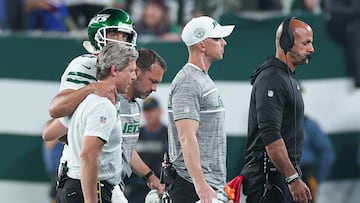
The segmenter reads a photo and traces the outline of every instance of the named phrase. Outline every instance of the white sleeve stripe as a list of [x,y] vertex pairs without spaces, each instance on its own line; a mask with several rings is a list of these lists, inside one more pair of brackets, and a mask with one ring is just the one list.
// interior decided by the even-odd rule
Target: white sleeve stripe
[[213,92],[217,91],[217,88],[213,88],[215,89],[212,89],[209,91],[203,94],[202,97],[204,97],[208,95]]
[[123,117],[133,117],[140,116],[140,113],[135,113],[133,114],[121,114],[118,116]]
[[[221,108],[221,109],[210,110],[204,111],[200,111],[200,113],[210,113],[221,112],[225,111],[225,108]],[[168,110],[168,113],[173,113],[173,110]]]

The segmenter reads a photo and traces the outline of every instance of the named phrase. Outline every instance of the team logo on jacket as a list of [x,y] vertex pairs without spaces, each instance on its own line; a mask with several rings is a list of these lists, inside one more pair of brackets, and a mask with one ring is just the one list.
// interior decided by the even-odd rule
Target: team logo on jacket
[[101,124],[105,124],[107,119],[106,118],[106,117],[101,116],[100,118],[100,122]]
[[185,106],[184,109],[184,113],[189,113],[190,111],[190,107],[189,106]]
[[273,97],[274,93],[274,91],[272,90],[268,90],[267,94],[269,98],[270,97]]

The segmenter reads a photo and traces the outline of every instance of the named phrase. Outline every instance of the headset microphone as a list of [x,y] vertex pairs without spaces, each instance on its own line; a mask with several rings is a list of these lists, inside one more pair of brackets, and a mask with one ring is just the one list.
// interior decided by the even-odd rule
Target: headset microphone
[[291,50],[288,51],[295,55],[299,56],[303,58],[305,58],[309,60],[313,59],[311,58],[313,57],[309,54],[310,55],[301,55]]

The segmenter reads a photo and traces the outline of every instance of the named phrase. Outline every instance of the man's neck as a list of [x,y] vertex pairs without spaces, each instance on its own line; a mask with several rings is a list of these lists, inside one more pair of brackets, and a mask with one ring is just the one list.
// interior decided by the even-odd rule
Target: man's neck
[[124,94],[125,96],[128,100],[129,101],[134,101],[135,99],[133,92],[132,87],[129,87],[127,92]]
[[203,54],[199,53],[198,54],[190,55],[188,61],[188,63],[190,63],[198,67],[203,71],[206,73],[208,73],[208,71],[211,65],[211,62],[209,61],[208,60]]
[[283,53],[276,53],[275,57],[279,59],[281,61],[286,64],[292,73],[295,72],[295,65],[291,62],[293,61],[289,60],[289,57]]

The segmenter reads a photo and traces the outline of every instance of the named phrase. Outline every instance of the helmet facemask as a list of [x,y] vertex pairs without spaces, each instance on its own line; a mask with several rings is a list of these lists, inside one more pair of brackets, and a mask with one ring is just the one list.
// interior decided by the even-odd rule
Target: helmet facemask
[[[137,34],[135,30],[130,25],[122,24],[123,25],[115,26],[108,26],[100,28],[97,31],[94,38],[99,48],[102,49],[107,43],[107,41],[110,41],[115,42],[129,46],[134,48],[136,46]],[[125,41],[121,41],[105,37],[107,36],[107,31],[109,30],[114,30],[122,32],[128,34],[128,39],[125,43]]]

